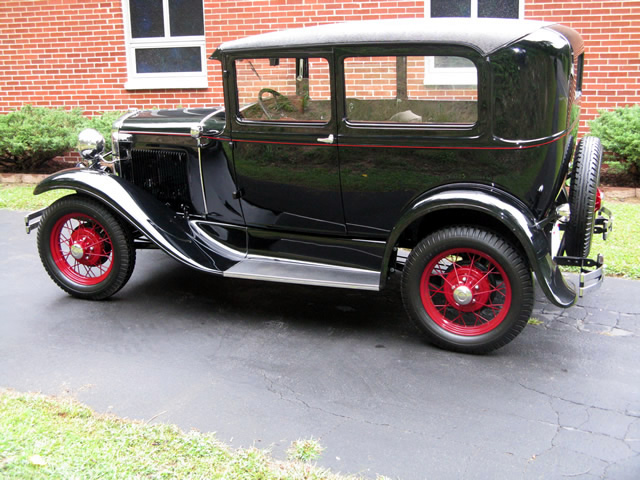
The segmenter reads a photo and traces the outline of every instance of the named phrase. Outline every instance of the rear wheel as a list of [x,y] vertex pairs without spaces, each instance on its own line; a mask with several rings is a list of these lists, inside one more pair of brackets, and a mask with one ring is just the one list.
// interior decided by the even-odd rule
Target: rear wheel
[[476,227],[451,227],[431,234],[413,249],[403,270],[402,291],[403,299],[407,312],[419,329],[423,331],[431,342],[446,349],[471,353],[485,353],[506,345],[520,333],[528,321],[533,305],[533,288],[531,274],[527,264],[520,252],[501,237],[491,232]]
[[596,137],[584,137],[578,144],[574,158],[573,167],[571,175],[569,195],[570,215],[565,232],[565,250],[568,256],[587,257],[590,251],[596,217],[599,177],[602,158],[602,146],[600,140]]
[[68,293],[76,297],[97,300],[108,298],[122,288],[131,276],[135,263],[135,252],[130,232],[106,208],[96,201],[77,195],[71,195],[58,200],[45,211],[38,232],[38,248],[41,260],[49,275],[55,283]]

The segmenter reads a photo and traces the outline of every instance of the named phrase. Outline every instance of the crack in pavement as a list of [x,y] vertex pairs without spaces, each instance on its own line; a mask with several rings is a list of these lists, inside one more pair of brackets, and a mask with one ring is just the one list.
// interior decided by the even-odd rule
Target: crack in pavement
[[575,306],[569,310],[562,310],[547,305],[543,305],[534,309],[532,317],[543,320],[541,326],[546,329],[557,329],[556,325],[561,325],[573,331],[584,333],[591,333],[616,337],[640,336],[640,329],[636,328],[634,321],[638,317],[638,313],[631,313],[609,310],[603,310],[592,307]]
[[[633,427],[636,423],[640,423],[640,420],[633,415],[614,409],[609,409],[572,400],[548,393],[518,382],[521,388],[535,393],[544,396],[547,400],[551,409],[555,414],[557,423],[555,432],[550,441],[550,447],[532,456],[532,459],[542,456],[561,446],[577,454],[585,455],[598,461],[605,463],[601,478],[607,478],[607,472],[613,467],[636,457],[640,458],[640,451],[634,449],[630,443],[636,439],[629,438]],[[559,437],[564,432],[574,432],[580,434],[584,434],[594,437],[603,437],[611,440],[619,446],[623,446],[622,450],[629,454],[622,453],[619,448],[612,453],[610,448],[608,457],[602,453],[597,454],[586,447],[581,450],[568,443],[561,444]],[[602,431],[585,428],[594,421],[593,411],[603,412],[622,416],[630,420],[622,437]],[[561,408],[553,402],[560,401],[579,408],[587,418],[575,426],[567,425],[562,419],[564,413],[568,416],[569,412],[563,412]],[[601,447],[600,453],[606,451],[606,447]],[[540,422],[548,425],[548,422]],[[579,476],[584,474],[575,474]]]
[[[311,405],[300,398],[295,390],[269,377],[266,373],[262,372],[263,379],[265,380],[267,386],[267,390],[277,396],[282,400],[291,403],[301,405],[307,409],[318,411],[342,420],[342,421],[333,426],[330,430],[324,432],[319,438],[332,432],[349,421],[356,422],[378,427],[389,428],[401,432],[420,436],[426,438],[441,440],[445,435],[438,435],[428,434],[425,432],[398,427],[388,423],[375,422],[361,418],[357,418],[331,411],[321,407]],[[282,391],[275,388],[276,384],[290,392],[294,398],[287,397]]]

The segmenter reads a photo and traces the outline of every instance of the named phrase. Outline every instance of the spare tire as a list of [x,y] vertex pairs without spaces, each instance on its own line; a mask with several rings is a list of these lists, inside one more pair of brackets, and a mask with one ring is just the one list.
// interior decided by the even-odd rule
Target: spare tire
[[602,156],[602,146],[598,137],[584,137],[578,144],[575,152],[571,174],[569,196],[570,218],[565,231],[565,251],[567,255],[577,257],[587,257],[590,251],[596,216],[596,202]]

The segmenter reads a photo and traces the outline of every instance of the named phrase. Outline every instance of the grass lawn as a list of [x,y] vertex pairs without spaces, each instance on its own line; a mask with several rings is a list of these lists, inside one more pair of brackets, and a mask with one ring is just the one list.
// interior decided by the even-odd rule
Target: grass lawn
[[35,394],[21,394],[10,391],[0,391],[0,477],[4,479],[121,479],[125,478],[164,479],[215,479],[242,480],[311,479],[344,480],[357,478],[334,474],[311,463],[321,454],[322,447],[314,440],[294,442],[289,451],[289,462],[275,461],[267,452],[254,448],[233,450],[221,443],[212,435],[192,431],[186,433],[171,425],[149,424],[121,419],[111,415],[99,415],[87,407],[69,398],[56,398]]
[[640,202],[625,202],[605,200],[605,206],[612,211],[614,217],[613,232],[605,242],[600,235],[595,237],[592,247],[592,254],[603,253],[605,261],[605,271],[607,275],[612,275],[635,279],[640,279]]
[[19,184],[0,184],[0,208],[16,210],[36,210],[48,206],[60,197],[74,193],[72,190],[57,190],[46,192],[40,195],[34,196],[33,192],[35,185]]

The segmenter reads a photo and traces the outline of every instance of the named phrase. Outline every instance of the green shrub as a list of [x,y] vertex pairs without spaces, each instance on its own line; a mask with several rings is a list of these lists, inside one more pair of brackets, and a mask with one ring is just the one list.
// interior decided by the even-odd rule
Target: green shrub
[[111,129],[113,122],[123,113],[117,111],[104,113],[90,119],[83,116],[81,110],[77,109],[70,110],[45,108],[26,105],[19,110],[0,116],[0,168],[10,171],[19,172],[34,172],[41,168],[54,157],[65,154],[76,148],[78,132],[87,127],[98,129],[105,138],[106,142],[106,151],[111,150]]
[[72,110],[54,109],[25,105],[22,109],[0,116],[0,164],[10,170],[17,171],[34,171],[56,156],[64,154],[75,146],[77,139],[77,134],[86,121],[82,116],[82,112],[77,109]]
[[627,162],[628,168],[631,172],[637,174],[640,170],[640,105],[620,107],[610,111],[599,111],[600,116],[590,122],[589,123],[591,134],[600,138],[605,150],[613,153]]

